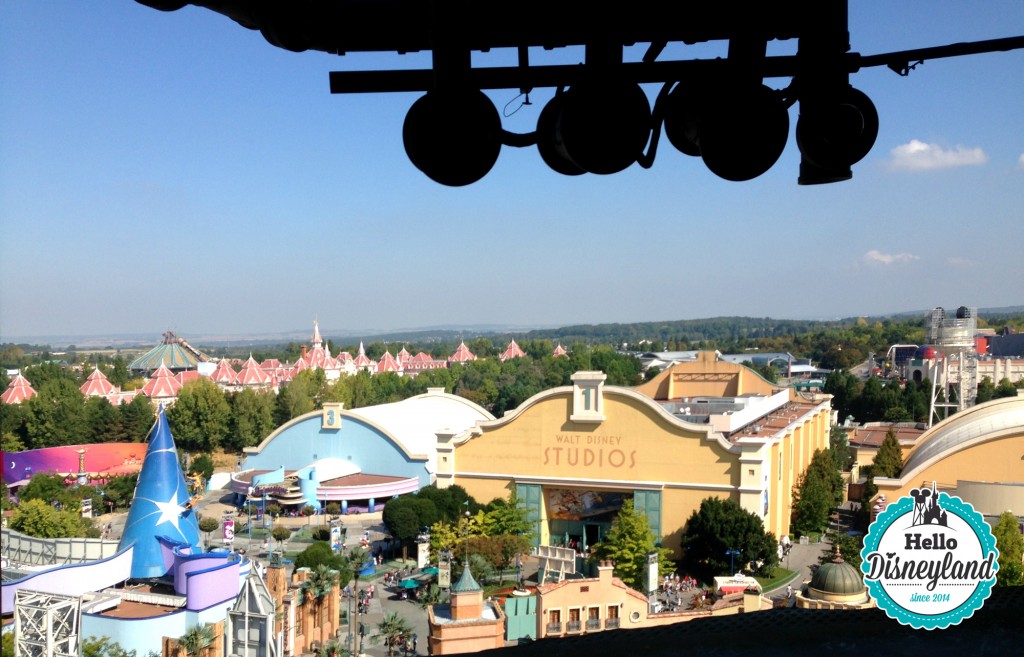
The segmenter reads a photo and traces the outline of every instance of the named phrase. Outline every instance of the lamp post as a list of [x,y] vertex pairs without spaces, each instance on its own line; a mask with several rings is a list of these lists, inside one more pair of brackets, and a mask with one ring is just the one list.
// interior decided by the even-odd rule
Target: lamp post
[[252,509],[251,500],[253,492],[253,489],[250,485],[246,498],[246,504],[248,520],[247,523],[247,531],[248,535],[247,544],[247,552],[251,552],[251,513]]
[[466,508],[464,513],[466,521],[463,534],[464,554],[464,567],[468,569],[468,545],[469,523],[470,517],[469,502],[467,499],[463,504]]
[[735,572],[734,565],[734,557],[741,554],[740,550],[731,549],[726,550],[726,554],[730,556],[730,562],[731,576],[734,576]]

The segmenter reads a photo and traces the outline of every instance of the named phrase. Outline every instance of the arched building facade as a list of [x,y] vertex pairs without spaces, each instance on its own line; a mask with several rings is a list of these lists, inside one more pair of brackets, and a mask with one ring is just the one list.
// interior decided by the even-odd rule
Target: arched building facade
[[[758,377],[759,392],[746,392],[741,379],[751,372],[742,366],[718,361],[711,352],[701,361],[680,364],[662,374],[676,380],[673,399],[657,400],[639,390],[605,385],[603,372],[579,372],[572,377],[573,385],[541,392],[498,420],[482,422],[469,430],[438,435],[438,486],[460,485],[479,501],[507,497],[512,490],[524,501],[536,526],[535,535],[541,544],[576,542],[586,547],[600,541],[626,498],[647,516],[656,537],[679,554],[681,536],[687,519],[706,497],[732,499],[763,520],[766,529],[779,536],[789,532],[792,489],[816,450],[828,447],[830,396],[806,401],[787,389],[775,389]],[[705,395],[713,390],[700,382],[710,370],[719,392],[740,395],[720,402],[739,411],[703,416],[685,412],[685,379],[691,379]]]
[[899,478],[874,478],[880,494],[892,501],[907,496],[912,488],[932,487],[933,482],[938,490],[962,497],[989,519],[1009,509],[1019,516],[1024,514],[1024,396],[993,400],[959,412],[932,427],[921,436],[907,458]]
[[267,492],[269,497],[280,504],[300,508],[306,505],[320,506],[333,501],[340,502],[344,513],[379,510],[393,496],[413,492],[433,483],[437,465],[436,436],[439,431],[462,431],[480,421],[493,420],[493,416],[481,407],[461,397],[445,393],[442,388],[432,388],[426,393],[395,403],[345,410],[338,404],[325,404],[323,409],[302,415],[281,426],[255,447],[245,449],[245,458],[240,471],[233,474],[230,485],[239,502],[247,495]]

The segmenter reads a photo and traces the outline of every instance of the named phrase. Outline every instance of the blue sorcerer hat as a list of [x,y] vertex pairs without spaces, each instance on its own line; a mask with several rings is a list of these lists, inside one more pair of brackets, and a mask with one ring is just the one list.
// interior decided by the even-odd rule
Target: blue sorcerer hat
[[163,409],[161,405],[156,422],[149,436],[147,449],[119,548],[123,549],[134,542],[135,546],[131,574],[131,578],[149,578],[165,576],[171,566],[165,558],[165,551],[157,537],[162,537],[172,543],[199,548],[198,515],[190,509],[189,492],[178,459],[178,454]]

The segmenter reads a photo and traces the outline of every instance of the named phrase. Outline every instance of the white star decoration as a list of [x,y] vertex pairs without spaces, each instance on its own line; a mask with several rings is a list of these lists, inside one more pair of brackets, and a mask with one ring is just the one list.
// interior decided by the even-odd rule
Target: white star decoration
[[176,501],[177,495],[175,494],[166,502],[159,502],[154,500],[153,502],[160,511],[160,515],[155,524],[157,527],[166,522],[171,522],[174,526],[176,530],[180,531],[178,524],[179,517],[186,509]]

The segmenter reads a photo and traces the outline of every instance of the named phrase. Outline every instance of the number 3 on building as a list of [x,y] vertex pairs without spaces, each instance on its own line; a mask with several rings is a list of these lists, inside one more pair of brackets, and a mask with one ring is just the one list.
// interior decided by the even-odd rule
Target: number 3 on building
[[322,429],[341,429],[341,418],[338,409],[334,407],[328,407],[324,406],[322,413]]

